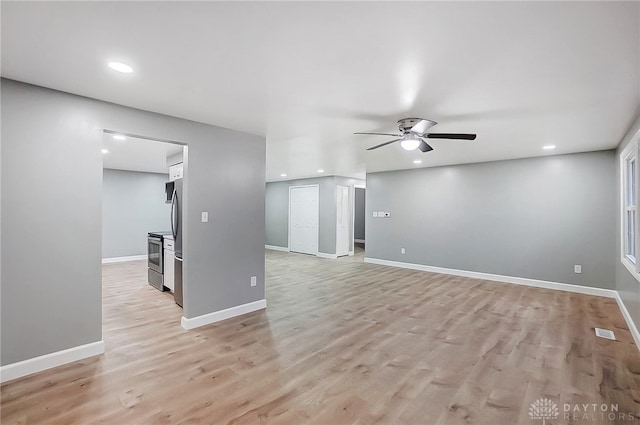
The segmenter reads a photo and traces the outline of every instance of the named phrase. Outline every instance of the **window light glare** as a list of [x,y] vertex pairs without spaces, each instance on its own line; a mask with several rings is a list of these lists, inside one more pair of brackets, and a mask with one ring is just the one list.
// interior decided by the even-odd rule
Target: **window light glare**
[[318,169],[318,173],[324,173],[325,170],[323,169]]
[[126,64],[119,62],[109,62],[108,66],[112,69],[118,72],[125,73],[132,73],[134,69],[130,66]]
[[122,141],[126,140],[126,137],[123,135],[113,135],[113,139],[115,140]]
[[106,149],[103,149],[100,151],[104,154],[106,154],[110,152]]
[[422,162],[422,160],[414,160],[413,163],[416,164],[421,164]]
[[556,148],[556,146],[554,145],[547,145],[543,146],[543,149],[546,150],[552,150]]
[[279,175],[282,177],[286,177],[288,175],[284,173],[283,173]]

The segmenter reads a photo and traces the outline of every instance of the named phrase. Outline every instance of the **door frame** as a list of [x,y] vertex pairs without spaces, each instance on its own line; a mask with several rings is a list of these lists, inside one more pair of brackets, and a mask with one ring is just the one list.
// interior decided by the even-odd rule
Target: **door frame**
[[353,255],[354,248],[353,243],[353,236],[349,234],[354,231],[353,223],[348,223],[349,230],[347,230],[347,237],[349,238],[349,242],[347,244],[347,254],[342,254],[338,252],[339,238],[338,215],[342,213],[337,209],[337,201],[340,189],[344,187],[347,191],[347,208],[351,213],[351,221],[347,216],[347,222],[353,222],[353,207],[352,205],[351,186],[337,184],[336,187],[336,245],[335,250],[337,258],[341,256]]
[[[352,232],[353,234],[351,240],[351,247],[350,256],[354,255],[355,249],[355,206],[356,190],[357,188],[365,190],[365,204],[366,206],[366,181],[363,183],[356,183],[353,187],[353,191],[352,214]],[[366,210],[365,206],[365,227],[366,229],[366,221],[367,217]],[[365,236],[366,239],[366,233]]]
[[313,255],[318,255],[319,251],[320,225],[320,195],[319,184],[312,184],[308,185],[289,185],[288,210],[288,248],[289,252],[297,252],[291,250],[291,195],[292,189],[314,187],[316,190],[318,202],[317,221],[317,231],[315,253],[314,251]]

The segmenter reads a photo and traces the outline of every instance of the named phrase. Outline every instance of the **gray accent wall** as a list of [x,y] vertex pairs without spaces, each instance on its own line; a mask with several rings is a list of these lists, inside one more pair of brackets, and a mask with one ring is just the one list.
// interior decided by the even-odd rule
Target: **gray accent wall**
[[[367,220],[366,257],[402,262],[612,289],[614,285],[614,266],[612,254],[615,244],[615,160],[615,151],[605,151],[423,169],[367,174],[367,217],[374,211],[391,212],[391,218],[372,218]],[[582,264],[582,274],[574,274],[575,264]],[[401,248],[406,248],[406,255],[401,255]]]
[[282,247],[288,247],[289,187],[303,185],[319,185],[319,253],[336,254],[336,222],[337,218],[336,193],[337,185],[349,186],[352,194],[354,185],[363,181],[360,180],[337,176],[327,176],[327,177],[303,179],[266,183],[266,194],[265,201],[266,245]]
[[355,188],[355,206],[354,211],[355,215],[354,220],[354,239],[365,240],[365,222],[366,214],[365,207],[366,189],[362,188]]
[[169,179],[167,174],[105,169],[103,173],[102,198],[102,258],[109,258],[142,255],[147,253],[147,233],[153,231],[169,231],[171,205],[165,203],[165,184]]
[[616,153],[616,173],[615,188],[614,192],[616,197],[615,203],[616,213],[616,226],[615,231],[616,243],[614,252],[615,270],[615,289],[618,291],[619,295],[637,328],[640,329],[640,282],[628,270],[622,263],[621,241],[622,237],[622,220],[621,189],[620,185],[621,171],[619,156],[624,150],[634,139],[640,131],[640,115],[639,115],[621,142]]
[[[101,251],[102,153],[103,129],[188,144],[185,160],[184,251],[184,316],[189,318],[264,299],[265,185],[265,138],[222,128],[91,99],[9,80],[1,79],[2,154],[1,163],[2,222],[1,261],[1,364],[5,365],[61,350],[101,340]],[[200,223],[201,211],[209,211],[209,223]],[[257,276],[257,287],[250,287],[250,276]]]

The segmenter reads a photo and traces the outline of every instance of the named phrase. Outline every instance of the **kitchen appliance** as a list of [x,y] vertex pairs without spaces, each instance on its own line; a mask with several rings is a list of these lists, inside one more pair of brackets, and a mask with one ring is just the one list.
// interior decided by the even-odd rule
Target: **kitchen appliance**
[[182,270],[183,262],[181,258],[174,257],[174,262],[175,260],[174,267],[174,299],[177,304],[182,307],[183,305],[183,301]]
[[165,202],[166,204],[170,204],[172,203],[173,195],[175,188],[175,186],[174,181],[170,181],[165,183]]
[[161,231],[157,232],[148,232],[148,280],[149,284],[161,291],[165,291],[164,284],[163,274],[164,270],[163,241],[165,235],[170,235],[171,233],[167,231]]
[[174,299],[177,304],[182,306],[183,302],[182,279],[182,266],[183,262],[182,247],[182,232],[183,192],[183,179],[179,178],[174,181],[174,190],[171,205],[171,224],[172,234],[174,238],[174,253],[175,257],[174,268]]

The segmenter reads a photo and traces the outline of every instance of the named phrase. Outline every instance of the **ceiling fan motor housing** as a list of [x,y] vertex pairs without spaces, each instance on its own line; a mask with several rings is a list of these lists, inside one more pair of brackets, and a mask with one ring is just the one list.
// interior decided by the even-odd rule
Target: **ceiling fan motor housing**
[[438,123],[430,120],[426,120],[421,118],[405,118],[401,119],[397,122],[400,131],[404,134],[409,133],[412,128],[417,124],[422,121],[426,121],[430,124],[427,127],[427,129],[432,127]]

